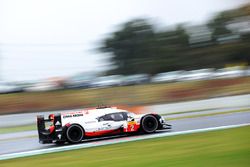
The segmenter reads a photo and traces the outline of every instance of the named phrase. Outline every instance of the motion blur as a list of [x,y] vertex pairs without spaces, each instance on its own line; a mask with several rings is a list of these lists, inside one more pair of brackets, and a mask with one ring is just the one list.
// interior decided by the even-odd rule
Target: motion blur
[[[33,150],[46,149],[38,143],[31,145],[27,143],[34,143],[32,137],[37,136],[36,127],[36,115],[47,115],[53,113],[72,112],[76,110],[83,111],[87,108],[92,108],[100,105],[115,106],[129,112],[140,114],[152,113],[161,114],[172,125],[172,132],[158,132],[162,133],[171,133],[233,125],[244,126],[250,122],[250,102],[249,98],[250,90],[250,4],[242,1],[239,5],[210,13],[210,17],[201,21],[177,21],[172,24],[166,24],[164,19],[141,13],[139,8],[133,9],[129,7],[133,13],[127,15],[121,12],[124,17],[117,13],[118,22],[111,23],[117,17],[100,20],[102,12],[98,13],[98,16],[91,16],[91,12],[83,13],[90,16],[89,20],[83,21],[84,26],[79,24],[79,29],[88,26],[97,31],[99,25],[108,23],[108,30],[99,34],[97,38],[87,33],[85,42],[70,42],[62,43],[58,42],[52,43],[42,41],[42,34],[38,35],[42,42],[33,42],[15,43],[11,37],[0,42],[0,67],[3,63],[4,70],[0,71],[0,145],[3,149],[0,153],[0,161],[1,155]],[[220,166],[228,166],[231,161],[240,166],[246,166],[247,152],[249,152],[249,142],[235,140],[235,135],[244,136],[249,125],[239,130],[235,129],[231,133],[217,132],[219,138],[207,132],[200,136],[184,136],[183,143],[181,137],[177,138],[155,140],[155,149],[152,153],[152,159],[147,158],[142,152],[138,153],[140,160],[135,166],[149,164],[153,166],[168,164],[172,166],[184,166],[187,161],[190,166],[202,166],[199,160],[190,161],[184,158],[187,154],[193,158],[206,147],[208,153],[200,156],[206,160],[211,161]],[[69,22],[63,21],[63,19],[68,20],[67,16],[52,23],[61,21],[70,29],[74,29],[73,23],[77,20],[81,10],[70,10],[75,16],[68,14]],[[133,162],[131,152],[126,152],[127,145],[120,145],[124,150],[121,155],[125,154],[128,159]],[[9,67],[7,62],[12,55],[19,56],[14,59],[13,67]],[[233,141],[235,145],[239,145],[238,155],[230,145]],[[135,150],[146,147],[147,143],[139,142]],[[74,165],[84,165],[88,162],[77,159]],[[174,20],[178,18],[178,13],[185,15],[180,11],[175,11],[176,15],[171,16]],[[84,41],[85,35],[78,33],[76,39],[80,38]],[[93,6],[101,11],[106,9],[100,9],[96,1]],[[28,144],[26,148],[19,148],[22,143]],[[105,141],[99,141],[98,145],[106,145]],[[74,160],[73,156],[68,155],[69,162]],[[111,154],[118,151],[110,147]],[[190,141],[190,148],[187,147],[186,139]],[[12,146],[7,142],[17,140]],[[44,131],[52,129],[50,124],[47,129],[43,127]],[[0,13],[0,19],[8,16]],[[44,66],[38,71],[35,66]],[[96,117],[97,124],[103,124]],[[120,143],[111,138],[110,142]],[[109,9],[119,10],[109,5]],[[92,43],[86,43],[88,37]],[[99,156],[98,150],[93,156]],[[158,156],[159,149],[159,160],[153,158]],[[93,141],[85,141],[95,145]],[[206,142],[212,146],[204,146]],[[170,147],[174,152],[166,150]],[[169,2],[163,2],[166,7]],[[0,35],[5,33],[0,29]],[[168,161],[164,160],[166,154]],[[57,38],[63,41],[63,37]],[[86,133],[82,129],[81,134]],[[104,163],[110,163],[109,159]],[[171,143],[169,147],[167,140]],[[225,146],[221,141],[225,141]],[[150,151],[145,148],[145,152]],[[13,161],[13,166],[17,165]]]
[[[104,38],[99,40],[101,45],[95,50],[100,53],[105,53],[110,63],[104,71],[97,71],[83,72],[69,76],[63,76],[46,79],[36,80],[9,82],[2,81],[0,87],[1,98],[0,101],[0,113],[25,112],[29,112],[45,110],[70,109],[73,108],[95,106],[99,104],[120,105],[137,105],[205,98],[217,96],[240,94],[244,93],[249,93],[249,85],[250,67],[248,66],[250,59],[250,54],[249,50],[250,42],[250,21],[249,4],[234,9],[228,10],[218,13],[212,18],[203,24],[196,25],[192,25],[188,23],[175,25],[170,27],[163,27],[156,23],[151,19],[142,18],[138,19],[134,19],[124,23],[117,27],[115,31],[111,33]],[[5,95],[10,93],[15,93],[11,95]],[[10,97],[12,100],[5,100]]]

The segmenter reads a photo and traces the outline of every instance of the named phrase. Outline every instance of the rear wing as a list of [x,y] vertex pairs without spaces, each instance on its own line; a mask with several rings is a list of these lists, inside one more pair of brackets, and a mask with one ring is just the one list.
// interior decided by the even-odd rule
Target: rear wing
[[62,139],[62,135],[63,131],[62,129],[61,114],[55,114],[57,115],[51,114],[50,114],[47,119],[42,115],[38,115],[37,118],[37,125],[39,140],[40,143],[51,143],[55,140],[58,141]]

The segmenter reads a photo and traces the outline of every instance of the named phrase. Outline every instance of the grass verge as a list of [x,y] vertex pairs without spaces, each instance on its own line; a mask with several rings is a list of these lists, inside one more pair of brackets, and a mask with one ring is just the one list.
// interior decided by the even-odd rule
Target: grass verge
[[[190,115],[186,116],[182,116],[173,118],[169,118],[166,120],[176,120],[190,118],[204,117],[209,116],[220,115],[233,113],[242,112],[249,112],[250,110],[249,108],[245,108],[247,109],[242,109],[234,110],[219,112],[214,113],[198,114]],[[167,114],[163,116],[171,115],[173,114]],[[184,112],[187,113],[189,112]],[[192,113],[191,111],[190,113]]]
[[249,166],[250,162],[250,126],[224,130],[209,132],[161,138],[125,143],[111,145],[100,147],[76,150],[57,153],[46,154],[37,156],[1,161],[0,164],[1,167],[13,167],[17,166],[22,167],[47,167],[51,166],[70,167],[87,166],[96,167],[117,167],[130,166],[143,167],[147,166],[160,167],[170,166],[175,167],[183,166],[187,167],[192,166],[199,166],[208,167],[212,166],[229,167],[238,166],[242,167]]
[[8,127],[0,128],[0,134],[4,134],[8,133],[19,132],[25,131],[36,130],[36,128],[37,128],[35,124],[30,124],[32,125],[24,125],[20,126]]

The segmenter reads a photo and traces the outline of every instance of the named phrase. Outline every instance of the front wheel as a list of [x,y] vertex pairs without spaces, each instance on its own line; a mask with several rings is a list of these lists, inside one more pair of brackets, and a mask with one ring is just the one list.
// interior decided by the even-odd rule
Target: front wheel
[[69,127],[68,128],[66,132],[66,136],[69,142],[72,143],[78,143],[82,141],[84,134],[83,128],[79,125],[74,124]]
[[141,123],[141,125],[143,132],[148,133],[152,133],[156,131],[158,127],[158,122],[156,118],[154,116],[150,115],[147,115],[143,117]]

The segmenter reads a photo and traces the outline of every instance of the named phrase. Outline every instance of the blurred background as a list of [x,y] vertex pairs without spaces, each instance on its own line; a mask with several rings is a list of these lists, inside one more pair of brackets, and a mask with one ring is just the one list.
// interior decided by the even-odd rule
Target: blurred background
[[45,0],[41,1],[23,0],[0,0],[0,114],[32,112],[67,109],[96,106],[100,104],[115,105],[129,105],[133,106],[175,102],[224,96],[246,94],[250,93],[250,3],[246,0],[208,0],[198,1],[194,0],[186,1],[177,0],[173,1],[158,0],[150,1],[136,0],[119,1],[111,0],[99,1],[95,0],[87,1]]
[[[250,63],[250,0],[244,0],[93,0],[0,0],[0,167],[23,166],[99,166],[207,166],[249,166],[250,162]],[[117,136],[88,139],[83,136],[83,143],[72,146],[60,146],[53,144],[42,145],[38,142],[37,123],[37,115],[44,115],[47,119],[51,113],[60,113],[77,111],[104,105],[117,107],[137,114],[152,113],[159,114],[172,126],[172,130],[158,131],[153,134],[135,135],[128,137]],[[49,120],[46,133],[50,132],[50,137],[57,134],[50,131],[57,124]],[[100,130],[107,130],[109,124],[99,123],[95,125]],[[33,154],[50,153],[54,150],[63,152],[32,157]],[[15,158],[25,156],[29,157],[3,161],[4,159]],[[146,138],[149,140],[129,142]],[[70,149],[82,148],[74,151]]]

